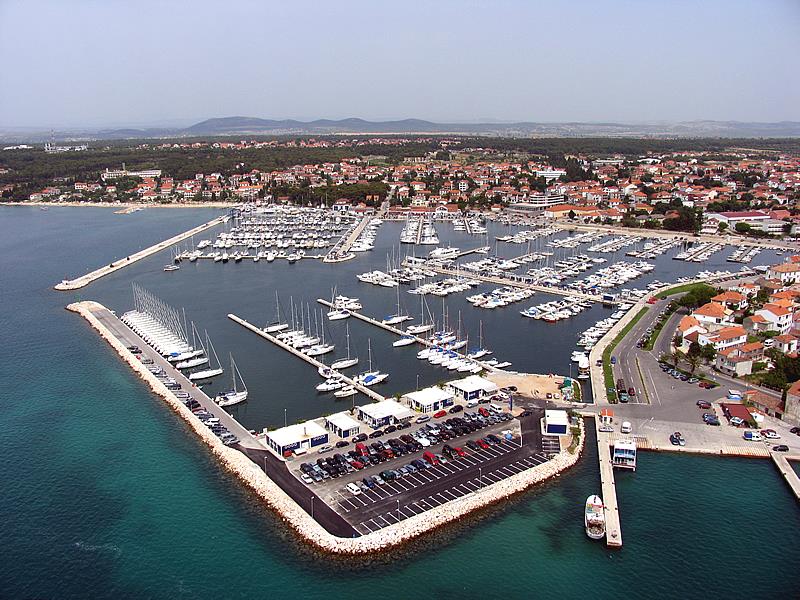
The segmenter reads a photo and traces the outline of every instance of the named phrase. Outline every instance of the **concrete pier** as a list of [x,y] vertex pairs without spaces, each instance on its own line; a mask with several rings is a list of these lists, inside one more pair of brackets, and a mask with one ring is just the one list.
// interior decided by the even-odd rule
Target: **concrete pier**
[[608,434],[599,430],[600,422],[598,418],[594,419],[596,431],[602,493],[602,498],[605,509],[606,543],[607,547],[622,547],[621,523],[617,501],[614,475],[610,452],[610,440]]
[[[599,302],[602,300],[600,296],[578,292],[577,291],[539,285],[507,278],[483,275],[469,271],[451,269],[431,264],[429,261],[424,264],[424,268],[445,275],[466,277],[488,283],[519,288],[532,290],[544,293],[578,298],[595,302]],[[619,304],[618,300],[605,303],[614,304]]]
[[[393,326],[392,326],[352,310],[347,311],[355,318],[390,332],[399,336],[409,336],[414,338],[415,342],[426,347],[433,347],[437,345],[424,338],[410,334]],[[474,359],[467,359],[480,366],[487,371],[498,372],[504,372],[501,370],[489,365],[482,361]],[[317,299],[317,302],[332,309],[334,305],[328,301],[323,299]],[[457,351],[453,351],[462,358],[466,358],[466,355]]]
[[[240,447],[263,450],[264,446],[248,430],[217,404],[198,387],[149,345],[107,308],[99,303],[89,301],[70,305],[68,309],[80,313],[92,323],[109,342],[115,342],[117,350],[129,364],[140,370],[144,366],[138,357],[128,350],[127,346],[136,345],[141,351],[141,356],[152,359],[154,365],[161,367],[168,375],[181,385],[181,391],[186,392],[205,409],[219,419],[220,423],[239,438]],[[228,377],[227,373],[219,377]],[[175,398],[170,391],[169,396]]]
[[54,289],[61,291],[68,291],[82,288],[98,279],[132,264],[155,253],[159,252],[192,236],[200,233],[223,222],[226,216],[220,216],[204,224],[172,237],[120,260],[114,262],[72,280],[65,280],[55,285]]
[[[329,366],[309,356],[269,334],[258,327],[241,318],[234,314],[228,314],[227,317],[279,347],[302,359],[317,368]],[[360,392],[374,400],[379,401],[385,400],[385,397],[368,387],[358,383],[351,378],[339,372],[339,375],[347,384],[352,386]]]
[[787,456],[776,452],[772,452],[771,457],[774,463],[791,489],[797,500],[800,501],[800,478],[789,462],[789,459],[800,460],[800,456]]

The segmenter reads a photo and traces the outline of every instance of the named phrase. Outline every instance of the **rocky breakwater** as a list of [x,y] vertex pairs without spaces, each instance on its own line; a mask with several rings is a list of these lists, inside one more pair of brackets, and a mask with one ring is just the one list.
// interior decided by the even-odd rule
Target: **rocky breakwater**
[[338,555],[355,555],[379,552],[404,544],[426,533],[460,520],[469,513],[500,502],[550,478],[571,467],[579,460],[585,441],[584,426],[581,420],[579,438],[570,451],[564,451],[545,463],[495,483],[490,484],[472,494],[450,502],[370,534],[355,538],[340,538],[329,533],[289,496],[253,462],[238,450],[227,447],[181,402],[94,316],[93,311],[105,309],[101,304],[89,300],[68,305],[67,309],[81,315],[158,396],[165,400],[169,407],[179,415],[218,459],[221,465],[240,480],[268,506],[276,512],[284,523],[297,533],[299,537],[322,551]]

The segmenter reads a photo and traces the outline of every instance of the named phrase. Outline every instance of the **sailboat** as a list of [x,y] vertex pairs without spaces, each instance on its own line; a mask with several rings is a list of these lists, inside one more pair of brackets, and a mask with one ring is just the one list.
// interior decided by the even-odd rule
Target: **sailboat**
[[206,341],[208,346],[211,350],[217,365],[217,368],[213,368],[213,364],[209,365],[211,368],[191,373],[188,377],[190,381],[195,381],[213,378],[223,373],[224,371],[221,366],[210,338],[206,331]]
[[408,320],[413,320],[413,317],[401,313],[400,307],[399,286],[397,288],[397,306],[395,315],[390,315],[386,317],[381,322],[386,325],[395,325],[399,324]]
[[393,347],[402,347],[410,345],[416,343],[416,338],[411,335],[403,335],[397,340],[392,343]]
[[[232,389],[227,392],[219,394],[215,399],[218,405],[223,407],[237,404],[245,401],[248,396],[248,390],[231,354],[230,355],[232,382]],[[237,375],[241,383],[243,389],[239,390],[237,384]]]
[[335,370],[339,370],[351,367],[356,365],[359,361],[358,357],[351,357],[350,352],[350,347],[349,322],[346,327],[347,353],[347,358],[336,361],[331,364],[331,369]]
[[[335,345],[331,344],[326,344],[324,334],[324,322],[323,320],[322,333],[322,338],[321,343],[317,343],[308,348],[305,352],[307,356],[318,356],[326,354],[333,351],[335,349]],[[316,310],[315,312],[315,326],[316,324]]]
[[425,311],[424,296],[421,296],[421,323],[418,325],[412,325],[406,328],[406,333],[413,335],[417,335],[431,331],[435,327],[433,322],[426,323],[425,316]]
[[482,326],[482,321],[480,321],[479,326],[479,344],[477,348],[471,349],[467,355],[467,358],[475,359],[479,359],[485,356],[492,354],[492,351],[488,350],[483,347]]
[[375,385],[384,381],[388,378],[388,374],[372,370],[371,345],[371,341],[368,340],[368,371],[358,375],[353,380],[365,386],[370,386]]
[[267,333],[274,333],[286,330],[290,326],[286,323],[282,323],[280,319],[280,305],[278,297],[278,293],[277,290],[275,294],[276,300],[276,305],[277,313],[276,320],[272,323],[266,326],[262,329]]

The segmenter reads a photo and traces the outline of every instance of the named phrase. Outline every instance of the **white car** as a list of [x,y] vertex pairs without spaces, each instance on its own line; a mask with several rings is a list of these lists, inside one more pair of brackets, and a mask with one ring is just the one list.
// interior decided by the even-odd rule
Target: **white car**
[[767,439],[780,439],[781,437],[776,431],[769,429],[765,429],[761,431],[762,436]]
[[318,449],[318,453],[325,453],[333,450],[333,446],[328,444],[322,446]]
[[614,432],[614,427],[608,424],[604,424],[599,427],[599,431],[609,433]]
[[425,448],[429,447],[431,444],[430,440],[423,436],[418,436],[414,438]]
[[360,488],[359,487],[359,486],[352,482],[351,482],[346,485],[346,489],[354,495],[359,495],[362,493]]
[[301,476],[302,481],[307,484],[309,484],[313,483],[313,479],[307,474],[303,473]]

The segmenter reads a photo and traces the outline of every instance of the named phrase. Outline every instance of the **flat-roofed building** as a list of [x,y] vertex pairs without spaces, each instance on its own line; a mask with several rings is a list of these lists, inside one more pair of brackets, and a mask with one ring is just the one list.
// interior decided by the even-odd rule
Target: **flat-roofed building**
[[406,402],[411,409],[417,412],[426,413],[432,413],[453,405],[454,401],[454,393],[450,390],[445,390],[438,387],[430,387],[422,390],[408,393],[403,396],[401,400]]
[[415,414],[407,407],[392,399],[387,399],[379,402],[362,406],[356,407],[358,419],[373,428],[378,428],[389,424],[409,421]]
[[309,450],[315,447],[328,443],[329,437],[328,431],[321,425],[315,421],[307,421],[278,429],[266,433],[265,438],[269,447],[278,454],[282,456],[285,452],[301,450]]
[[447,383],[447,386],[455,396],[466,401],[478,399],[495,393],[499,390],[498,386],[492,382],[477,375],[473,375],[468,377]]
[[342,438],[350,438],[360,433],[361,423],[355,419],[346,411],[342,411],[325,417],[325,428],[331,432]]

